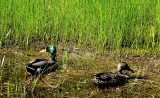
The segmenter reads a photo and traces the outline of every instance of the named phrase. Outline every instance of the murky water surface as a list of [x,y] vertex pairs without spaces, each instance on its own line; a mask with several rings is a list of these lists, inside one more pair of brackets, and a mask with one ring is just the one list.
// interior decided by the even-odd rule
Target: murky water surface
[[0,66],[1,64],[0,73],[0,96],[3,97],[9,96],[12,97],[54,97],[94,97],[136,97],[138,96],[143,97],[147,97],[160,96],[160,69],[159,58],[148,58],[136,56],[126,56],[123,61],[127,62],[132,69],[136,71],[134,74],[130,73],[128,74],[139,76],[146,77],[150,79],[145,79],[137,80],[133,79],[131,80],[123,86],[111,88],[104,89],[100,89],[93,85],[91,81],[93,75],[99,72],[112,71],[116,71],[116,67],[119,61],[119,59],[117,56],[107,52],[103,54],[97,54],[93,52],[89,52],[76,50],[76,49],[63,51],[65,50],[58,48],[57,57],[58,62],[62,69],[59,69],[55,72],[50,73],[41,77],[34,77],[30,76],[26,73],[25,66],[32,60],[38,58],[49,58],[51,54],[45,53],[40,53],[35,49],[29,49],[28,56],[26,56],[26,51],[23,49],[16,48],[18,49],[4,49],[0,50]]

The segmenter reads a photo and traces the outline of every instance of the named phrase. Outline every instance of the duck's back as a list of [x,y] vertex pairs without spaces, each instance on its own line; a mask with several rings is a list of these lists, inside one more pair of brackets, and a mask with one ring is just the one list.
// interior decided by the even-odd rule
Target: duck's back
[[100,86],[101,87],[105,87],[116,86],[123,85],[124,84],[126,79],[125,76],[119,73],[107,72],[103,73],[96,74],[94,79],[92,79],[93,83],[96,85]]
[[38,74],[37,71],[39,71],[39,73],[44,73],[52,71],[55,71],[56,70],[58,65],[57,66],[57,62],[53,60],[43,59],[36,59],[32,61],[31,60],[30,65],[29,63],[26,67],[27,72],[31,73],[32,75],[37,74]]

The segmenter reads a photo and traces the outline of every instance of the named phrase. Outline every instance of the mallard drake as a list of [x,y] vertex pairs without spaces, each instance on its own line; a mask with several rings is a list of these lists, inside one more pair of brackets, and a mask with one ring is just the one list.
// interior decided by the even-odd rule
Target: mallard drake
[[50,59],[46,59],[40,58],[41,59],[36,59],[30,62],[26,67],[27,72],[28,72],[33,75],[35,75],[44,74],[49,72],[54,71],[56,70],[58,66],[56,60],[55,61],[56,53],[56,49],[54,45],[50,45],[46,47],[46,49],[39,51],[42,52],[47,52],[51,53],[51,58]]
[[122,85],[126,83],[126,79],[130,77],[129,76],[124,74],[123,75],[123,70],[127,70],[132,72],[133,73],[135,72],[130,68],[126,62],[120,62],[117,67],[117,71],[118,71],[117,73],[109,72],[99,73],[93,76],[95,76],[94,80],[93,78],[92,81],[95,85],[98,85],[98,87],[103,87],[101,88],[109,87],[118,86]]

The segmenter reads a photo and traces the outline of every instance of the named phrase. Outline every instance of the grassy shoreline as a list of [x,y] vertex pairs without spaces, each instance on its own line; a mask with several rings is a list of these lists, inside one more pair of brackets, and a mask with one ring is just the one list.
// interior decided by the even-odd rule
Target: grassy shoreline
[[[57,70],[56,72],[50,73],[46,75],[41,79],[33,77],[29,77],[27,78],[25,69],[25,65],[32,60],[36,58],[49,58],[50,56],[49,54],[41,53],[37,52],[46,44],[42,42],[38,47],[34,47],[30,48],[28,52],[28,56],[26,56],[26,49],[21,47],[11,48],[2,49],[2,52],[0,52],[0,58],[3,58],[3,55],[5,55],[3,67],[1,67],[0,82],[1,82],[0,95],[2,97],[7,97],[5,96],[12,97],[45,97],[43,96],[51,97],[55,96],[56,97],[102,97],[138,97],[136,96],[143,97],[159,96],[160,92],[159,83],[160,85],[159,78],[159,72],[160,74],[159,67],[160,69],[159,62],[160,58],[159,55],[154,55],[154,58],[147,55],[143,56],[135,54],[135,55],[130,55],[130,51],[127,49],[123,50],[122,54],[119,54],[115,51],[106,51],[103,53],[97,53],[94,51],[90,51],[79,49],[75,47],[69,47],[67,48],[63,46],[57,45],[57,59],[59,63],[62,68]],[[148,77],[149,79],[136,80],[132,80],[124,85],[117,88],[111,88],[102,90],[94,87],[90,80],[94,77],[92,75],[99,72],[112,71],[116,71],[116,65],[120,60],[122,56],[123,61],[127,62],[132,69],[136,71],[133,75],[140,76]],[[135,49],[135,53],[138,51]]]

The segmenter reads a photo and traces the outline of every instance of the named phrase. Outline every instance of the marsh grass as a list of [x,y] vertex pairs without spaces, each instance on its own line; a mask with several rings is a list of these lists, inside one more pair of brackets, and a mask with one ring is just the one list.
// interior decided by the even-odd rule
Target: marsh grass
[[66,70],[67,60],[68,56],[67,58],[67,51],[65,49],[65,52],[62,59],[63,59],[62,62],[62,67],[61,65],[62,69]]
[[[47,74],[43,78],[37,77],[31,77],[27,78],[26,76],[25,65],[30,61],[41,56],[43,58],[49,58],[48,54],[40,54],[39,51],[35,52],[36,49],[29,50],[28,53],[31,55],[26,56],[26,51],[22,49],[17,50],[19,53],[15,52],[18,48],[16,50],[12,49],[3,50],[1,57],[1,63],[3,59],[3,54],[5,57],[3,67],[1,75],[1,85],[0,96],[3,97],[47,97],[55,96],[56,97],[133,97],[137,96],[142,97],[148,97],[159,96],[160,92],[159,83],[159,69],[158,63],[151,59],[143,57],[136,56],[130,57],[130,55],[124,56],[123,61],[126,61],[133,70],[138,70],[132,75],[148,77],[147,79],[135,79],[137,80],[132,79],[127,83],[123,86],[118,87],[116,88],[100,89],[93,85],[90,80],[94,77],[91,75],[101,72],[112,71],[116,71],[116,66],[119,61],[116,54],[113,56],[114,50],[113,53],[105,51],[104,54],[90,51],[85,51],[85,52],[81,49],[75,48],[77,47],[67,49],[63,46],[57,48],[58,52],[57,58],[58,62],[62,62],[60,66],[63,66],[63,60],[65,61],[66,67],[65,69],[59,69],[55,72]],[[61,51],[64,47],[66,51]],[[126,53],[131,53],[127,48],[128,52]],[[156,60],[160,59],[157,56]],[[65,60],[64,58],[65,55]]]
[[160,6],[158,0],[148,0],[144,1],[134,0],[129,1],[125,0],[109,0],[105,1],[97,0],[92,0],[59,1],[53,0],[55,1],[31,0],[22,1],[16,0],[13,1],[9,0],[1,0],[0,3],[1,8],[0,11],[0,19],[1,17],[0,26],[0,47],[7,47],[13,45],[26,45],[26,53],[28,50],[28,44],[31,44],[36,41],[44,41],[49,44],[68,43],[72,44],[76,43],[79,48],[83,47],[87,48],[90,47],[94,48],[99,51],[107,49],[119,49],[122,47],[128,47],[137,49],[141,48],[146,49],[150,48],[154,49],[159,47],[159,20]]
[[10,94],[10,85],[9,87],[10,84],[8,80],[7,89],[7,95],[9,98]]

